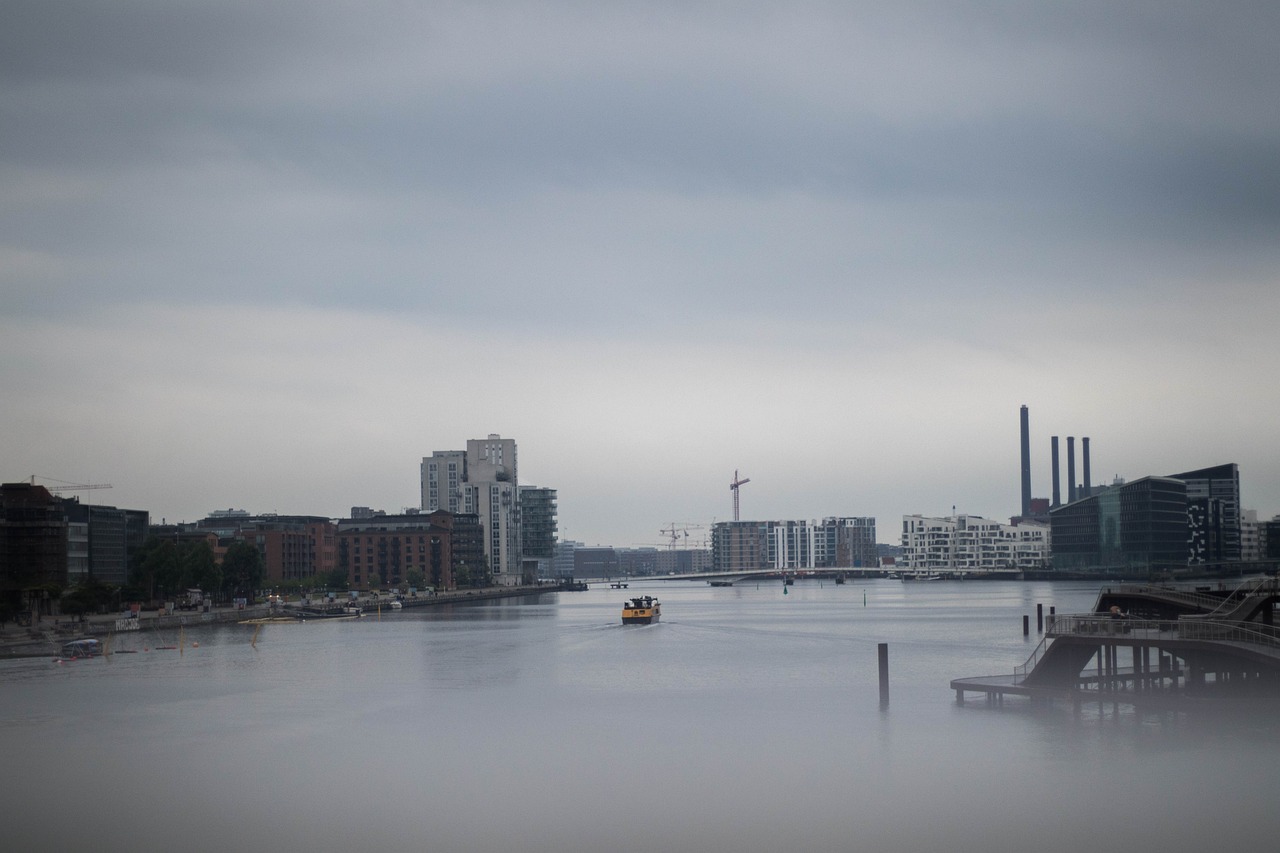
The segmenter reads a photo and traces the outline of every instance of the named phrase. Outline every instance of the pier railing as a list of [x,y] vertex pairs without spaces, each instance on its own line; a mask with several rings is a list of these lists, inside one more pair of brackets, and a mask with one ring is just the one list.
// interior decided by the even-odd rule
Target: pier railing
[[[1150,620],[1112,617],[1107,614],[1090,613],[1082,614],[1057,615],[1046,626],[1046,639],[1069,636],[1084,637],[1126,636],[1133,639],[1202,640],[1238,643],[1260,647],[1280,656],[1280,627],[1258,623],[1200,618],[1171,620]],[[1035,654],[1028,664],[1034,666]]]
[[1050,638],[1047,634],[1039,643],[1025,663],[1019,666],[1015,667],[1014,676],[1014,684],[1020,684],[1035,667],[1044,654],[1048,647],[1050,642]]

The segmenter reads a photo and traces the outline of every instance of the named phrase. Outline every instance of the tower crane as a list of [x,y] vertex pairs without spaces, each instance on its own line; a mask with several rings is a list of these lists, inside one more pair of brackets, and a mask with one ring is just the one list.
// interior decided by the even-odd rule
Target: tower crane
[[660,533],[669,538],[669,549],[675,550],[679,541],[680,536],[683,535],[687,549],[689,531],[692,530],[702,529],[702,525],[690,523],[679,523],[673,522],[670,526],[659,531]]
[[739,515],[739,487],[750,482],[750,478],[739,478],[738,470],[735,469],[734,478],[730,485],[730,488],[733,494],[733,518],[735,522],[740,520]]
[[[73,483],[43,476],[39,478],[45,481],[60,484],[55,486],[46,486],[45,488],[51,493],[58,493],[112,488],[111,484],[102,483],[88,484]],[[37,475],[30,475],[31,484],[36,485]]]

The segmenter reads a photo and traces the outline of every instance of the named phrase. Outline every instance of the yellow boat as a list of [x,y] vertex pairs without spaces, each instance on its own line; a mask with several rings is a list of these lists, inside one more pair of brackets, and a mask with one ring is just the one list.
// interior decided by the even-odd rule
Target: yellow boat
[[622,621],[624,625],[631,624],[650,624],[660,621],[660,603],[649,595],[632,599],[623,606],[622,615]]

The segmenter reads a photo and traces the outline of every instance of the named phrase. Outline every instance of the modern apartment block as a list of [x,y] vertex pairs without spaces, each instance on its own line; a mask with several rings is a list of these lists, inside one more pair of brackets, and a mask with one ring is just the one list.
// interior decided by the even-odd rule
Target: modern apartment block
[[539,577],[551,577],[554,573],[553,564],[555,553],[557,522],[557,492],[552,489],[530,486],[518,486],[522,558],[525,564],[524,574]]
[[828,517],[820,521],[741,521],[716,523],[712,529],[711,563],[714,571],[774,569],[778,570],[832,568],[874,567],[878,565],[874,517]]
[[1050,537],[1048,525],[1027,521],[1013,526],[981,517],[962,514],[948,517],[903,516],[902,549],[898,562],[905,569],[948,571],[987,571],[997,569],[1044,569],[1048,566]]
[[495,584],[516,585],[523,579],[518,491],[517,449],[515,441],[491,433],[486,439],[468,440],[466,451],[436,451],[429,457],[424,457],[421,464],[421,507],[426,513],[441,510],[478,516],[485,533],[484,550]]

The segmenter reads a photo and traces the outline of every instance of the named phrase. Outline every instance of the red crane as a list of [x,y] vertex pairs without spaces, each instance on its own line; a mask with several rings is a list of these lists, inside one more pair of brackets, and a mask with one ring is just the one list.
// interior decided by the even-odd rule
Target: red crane
[[739,521],[739,487],[749,482],[750,478],[740,479],[738,472],[735,468],[734,478],[730,485],[730,488],[733,494],[733,521]]

